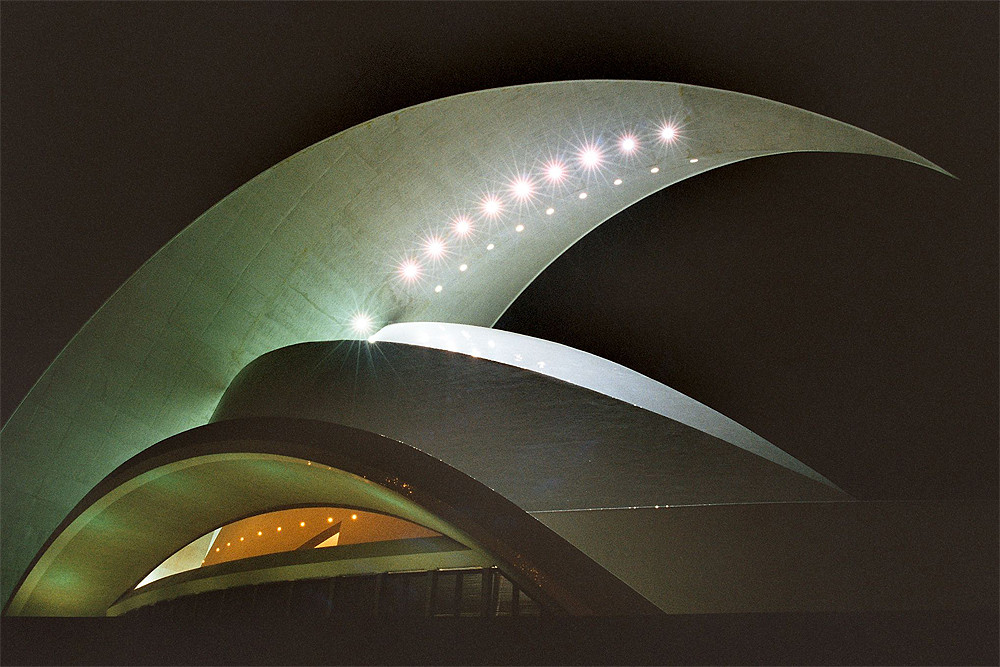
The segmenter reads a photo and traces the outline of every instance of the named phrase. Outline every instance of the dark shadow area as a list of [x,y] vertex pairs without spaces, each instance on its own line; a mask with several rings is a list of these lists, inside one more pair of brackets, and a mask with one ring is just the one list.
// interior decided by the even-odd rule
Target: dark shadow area
[[867,613],[863,614],[766,614],[671,616],[658,621],[645,618],[581,619],[551,617],[495,619],[461,618],[371,622],[362,618],[321,621],[317,618],[284,616],[249,621],[230,616],[153,622],[140,617],[69,619],[41,618],[4,618],[2,628],[2,663],[6,665],[79,664],[666,664],[926,664],[953,665],[998,664],[998,614],[996,610]]

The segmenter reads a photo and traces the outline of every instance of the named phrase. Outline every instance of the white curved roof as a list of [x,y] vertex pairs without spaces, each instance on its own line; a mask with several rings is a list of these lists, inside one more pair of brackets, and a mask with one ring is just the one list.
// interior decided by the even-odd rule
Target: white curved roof
[[823,476],[747,428],[672,388],[621,365],[574,348],[506,331],[472,326],[430,322],[426,323],[404,323],[387,326],[369,338],[372,343],[393,342],[445,350],[510,365],[571,383],[628,403],[687,425],[832,487],[838,488]]
[[[585,233],[641,198],[698,173],[747,158],[791,151],[832,151],[881,155],[939,169],[923,158],[875,135],[806,111],[751,96],[679,84],[630,81],[576,81],[487,90],[434,101],[371,120],[303,150],[256,177],[210,209],[149,260],[92,317],[43,375],[2,430],[3,598],[51,531],[85,493],[119,463],[163,438],[206,422],[230,380],[247,363],[267,351],[303,341],[367,336],[366,317],[374,329],[395,322],[436,321],[491,326],[537,274]],[[469,235],[457,234],[454,225],[464,215],[472,225]],[[439,240],[448,246],[437,260],[425,254]],[[564,167],[558,184],[547,179],[553,162]],[[631,153],[619,142],[628,136],[636,142]]]

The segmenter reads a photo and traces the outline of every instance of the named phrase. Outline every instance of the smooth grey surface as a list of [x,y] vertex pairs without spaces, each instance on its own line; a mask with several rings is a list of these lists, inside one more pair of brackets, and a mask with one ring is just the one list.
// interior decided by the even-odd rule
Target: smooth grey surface
[[747,428],[685,395],[646,376],[603,358],[557,343],[495,329],[443,323],[422,322],[394,324],[384,328],[368,338],[371,343],[392,342],[434,348],[498,362],[564,381],[637,406],[704,432],[834,488],[838,488],[823,476]]
[[677,421],[602,394],[539,373],[446,350],[387,342],[342,341],[326,343],[306,343],[271,352],[249,365],[226,392],[212,421],[271,416],[329,421],[377,433],[408,444],[450,464],[528,511],[677,504],[847,499],[844,493]]
[[668,613],[734,613],[996,608],[998,594],[997,535],[998,517],[996,504],[985,502],[946,503],[824,502],[682,507],[651,509],[533,513],[537,518]]
[[[302,151],[256,177],[211,208],[149,260],[105,303],[55,360],[4,426],[0,450],[3,559],[0,569],[3,599],[56,526],[94,485],[118,465],[157,441],[206,422],[227,385],[243,366],[265,352],[302,341],[351,337],[351,317],[364,310],[379,325],[405,321],[444,321],[490,326],[543,268],[588,231],[632,203],[675,182],[713,168],[752,157],[795,151],[834,151],[881,155],[937,168],[922,157],[867,132],[793,107],[746,95],[679,84],[625,81],[574,81],[488,90],[429,102],[358,125]],[[517,207],[505,189],[517,170],[535,170],[552,154],[571,160],[583,141],[602,139],[612,144],[616,132],[636,131],[649,149],[632,159],[609,158],[608,168],[598,174],[572,173],[564,188],[541,189],[534,205]],[[475,216],[478,203],[488,191],[504,195],[506,215],[493,222],[475,217],[481,233],[428,271],[415,287],[399,281],[396,270],[403,257],[420,251],[421,237],[444,230],[451,215],[465,211]],[[669,147],[649,141],[663,120],[677,121],[681,139]]]

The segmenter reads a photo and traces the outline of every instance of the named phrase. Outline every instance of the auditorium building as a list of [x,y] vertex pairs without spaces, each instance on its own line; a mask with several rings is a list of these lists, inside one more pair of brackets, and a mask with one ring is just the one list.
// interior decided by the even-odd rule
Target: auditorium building
[[717,411],[640,373],[575,348],[491,328],[545,266],[592,229],[651,193],[703,172],[749,158],[803,150],[877,155],[944,170],[886,139],[814,113],[748,95],[679,84],[631,81],[570,81],[487,90],[421,104],[357,125],[289,157],[222,199],[153,256],[96,312],[39,380],[2,431],[2,586],[5,616],[138,617],[161,619],[243,613],[339,618],[615,616],[984,608],[996,603],[995,523],[969,506],[858,502],[823,475]]

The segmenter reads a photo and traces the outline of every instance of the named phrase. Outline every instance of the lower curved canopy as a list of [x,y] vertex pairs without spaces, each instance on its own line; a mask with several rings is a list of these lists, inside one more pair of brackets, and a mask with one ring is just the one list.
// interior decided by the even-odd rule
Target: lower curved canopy
[[[50,540],[16,590],[5,615],[102,616],[158,564],[192,540],[226,524],[280,508],[334,504],[347,505],[399,517],[441,534],[456,546],[450,551],[472,550],[483,564],[496,563],[525,590],[536,590],[563,611],[576,614],[655,613],[655,607],[544,526],[494,492],[448,466],[405,445],[374,434],[326,423],[284,419],[223,421],[181,434],[153,447],[115,471],[84,500]],[[316,570],[307,563],[297,563],[305,577]],[[375,564],[392,568],[392,558]]]

